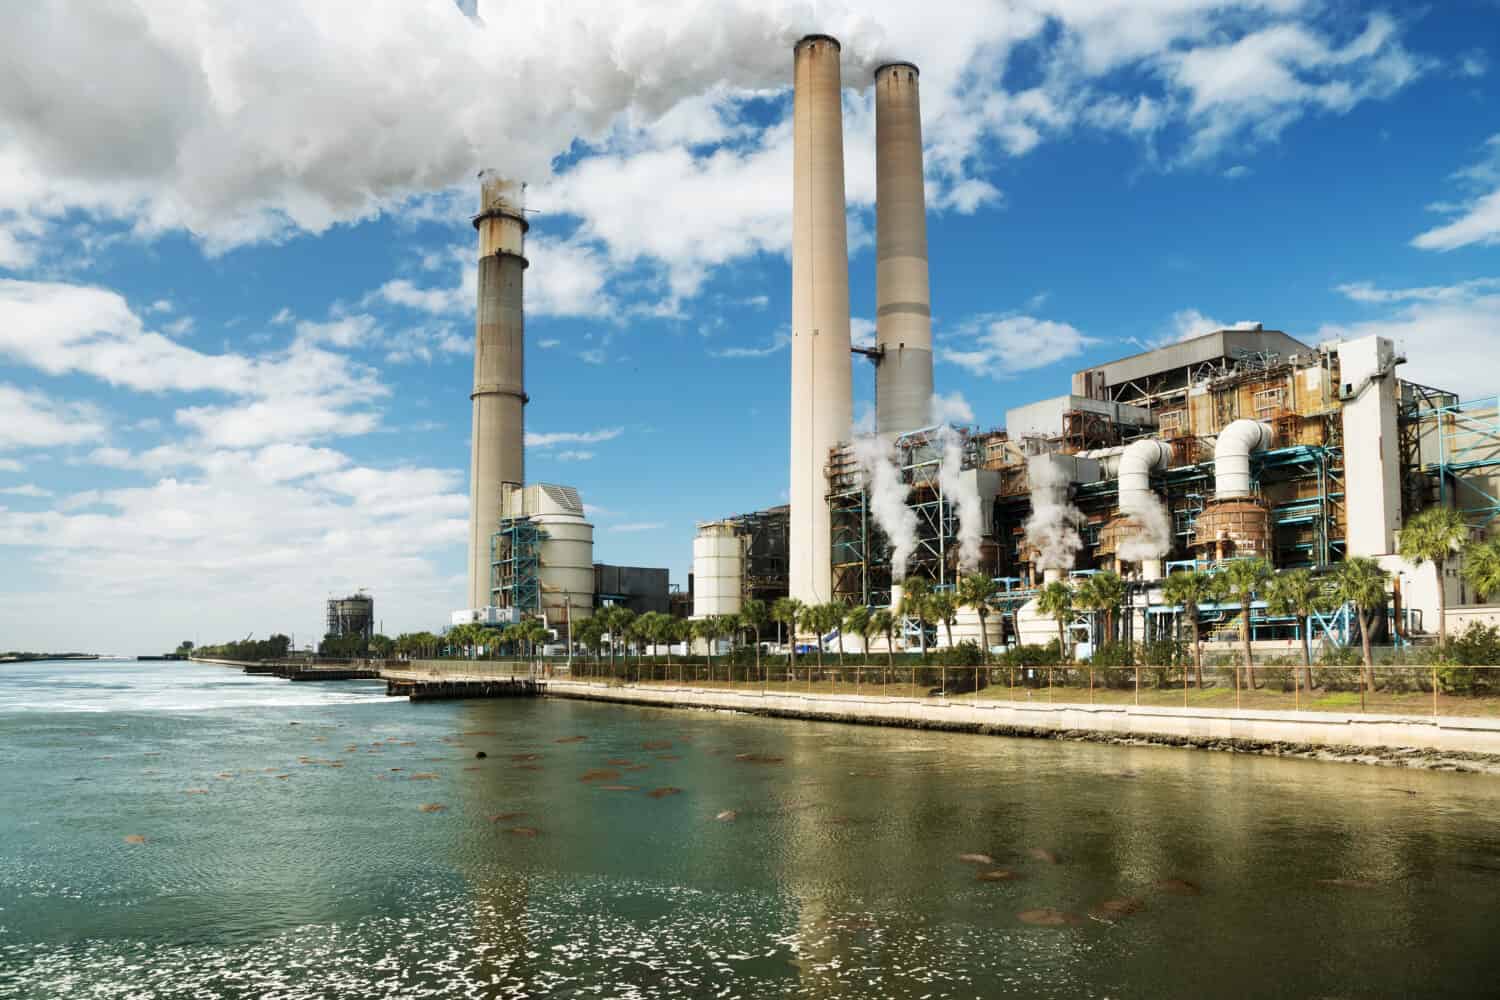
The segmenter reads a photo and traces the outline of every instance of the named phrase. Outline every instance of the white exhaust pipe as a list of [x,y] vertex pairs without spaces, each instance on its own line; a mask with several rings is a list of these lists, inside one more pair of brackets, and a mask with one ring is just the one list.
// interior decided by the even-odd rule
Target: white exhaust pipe
[[1248,419],[1240,419],[1231,423],[1220,432],[1215,445],[1215,497],[1220,500],[1250,495],[1250,453],[1267,449],[1273,440],[1273,430],[1268,424]]
[[1136,509],[1136,505],[1151,494],[1150,479],[1153,470],[1165,471],[1170,465],[1173,453],[1170,445],[1158,439],[1141,439],[1127,446],[1120,458],[1118,478],[1119,506],[1123,509]]

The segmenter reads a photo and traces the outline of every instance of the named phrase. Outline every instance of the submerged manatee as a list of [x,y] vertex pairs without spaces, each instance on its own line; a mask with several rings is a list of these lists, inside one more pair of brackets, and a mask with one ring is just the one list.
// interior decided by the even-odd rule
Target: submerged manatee
[[1017,918],[1027,924],[1036,926],[1053,927],[1075,926],[1082,923],[1082,918],[1075,914],[1051,908],[1040,908],[1020,912]]
[[653,790],[647,793],[650,798],[659,799],[674,795],[681,793],[682,789],[670,786],[664,786]]
[[990,855],[982,853],[966,853],[958,855],[958,860],[965,863],[987,865],[992,865],[995,861]]
[[1061,857],[1056,853],[1048,849],[1042,848],[1032,848],[1027,851],[1027,855],[1033,859],[1048,864],[1056,865],[1061,863]]
[[1017,880],[1021,877],[1019,873],[1009,869],[993,869],[976,874],[976,878],[981,881],[996,882]]
[[1196,896],[1201,894],[1202,890],[1196,883],[1178,878],[1166,878],[1155,883],[1155,888],[1163,892],[1175,895],[1190,896]]

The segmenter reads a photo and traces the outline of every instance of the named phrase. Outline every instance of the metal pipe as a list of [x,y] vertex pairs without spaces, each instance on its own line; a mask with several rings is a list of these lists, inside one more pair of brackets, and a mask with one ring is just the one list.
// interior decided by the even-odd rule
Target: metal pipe
[[831,600],[830,523],[824,472],[830,448],[849,437],[852,421],[849,290],[841,99],[840,45],[827,35],[808,35],[794,46],[794,160],[792,290],[789,595],[811,605]]
[[918,68],[909,62],[883,64],[875,73],[877,208],[877,291],[876,332],[877,348],[876,427],[881,434],[900,434],[929,424],[933,379],[930,296]]
[[1240,419],[1232,422],[1221,431],[1215,443],[1215,497],[1220,500],[1248,496],[1250,492],[1250,453],[1268,448],[1273,440],[1273,430],[1268,424],[1248,419]]

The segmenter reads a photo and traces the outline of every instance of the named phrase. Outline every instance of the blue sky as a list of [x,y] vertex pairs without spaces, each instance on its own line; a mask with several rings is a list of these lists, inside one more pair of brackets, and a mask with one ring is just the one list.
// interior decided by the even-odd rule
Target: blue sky
[[[1000,426],[1007,407],[1064,391],[1073,369],[1227,323],[1254,319],[1308,340],[1382,332],[1406,344],[1409,378],[1488,396],[1500,391],[1500,172],[1495,52],[1500,6],[1478,0],[1419,8],[1294,0],[904,4],[453,4],[448,0],[341,3],[180,6],[151,0],[36,5],[0,45],[0,536],[0,646],[138,651],[280,629],[313,638],[325,595],[369,586],[387,632],[439,625],[463,597],[476,169],[486,165],[528,180],[533,219],[528,280],[528,477],[578,486],[592,510],[598,560],[668,567],[685,584],[694,521],[783,502],[787,467],[791,41],[810,30],[844,39],[852,307],[857,335],[874,315],[873,125],[868,71],[892,57],[922,65],[938,391],[962,397],[980,426]],[[856,363],[857,399],[869,400],[872,371]]]

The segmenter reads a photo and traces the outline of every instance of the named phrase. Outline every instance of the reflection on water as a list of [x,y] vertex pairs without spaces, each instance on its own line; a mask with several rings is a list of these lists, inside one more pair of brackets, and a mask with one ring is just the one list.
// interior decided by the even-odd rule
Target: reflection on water
[[0,672],[0,997],[842,996],[1473,995],[1497,970],[1489,927],[1500,887],[1500,851],[1492,821],[1500,790],[1494,778],[1176,751],[922,733],[552,701],[426,704],[385,701],[369,684],[299,685],[190,665],[146,669],[71,665]]

